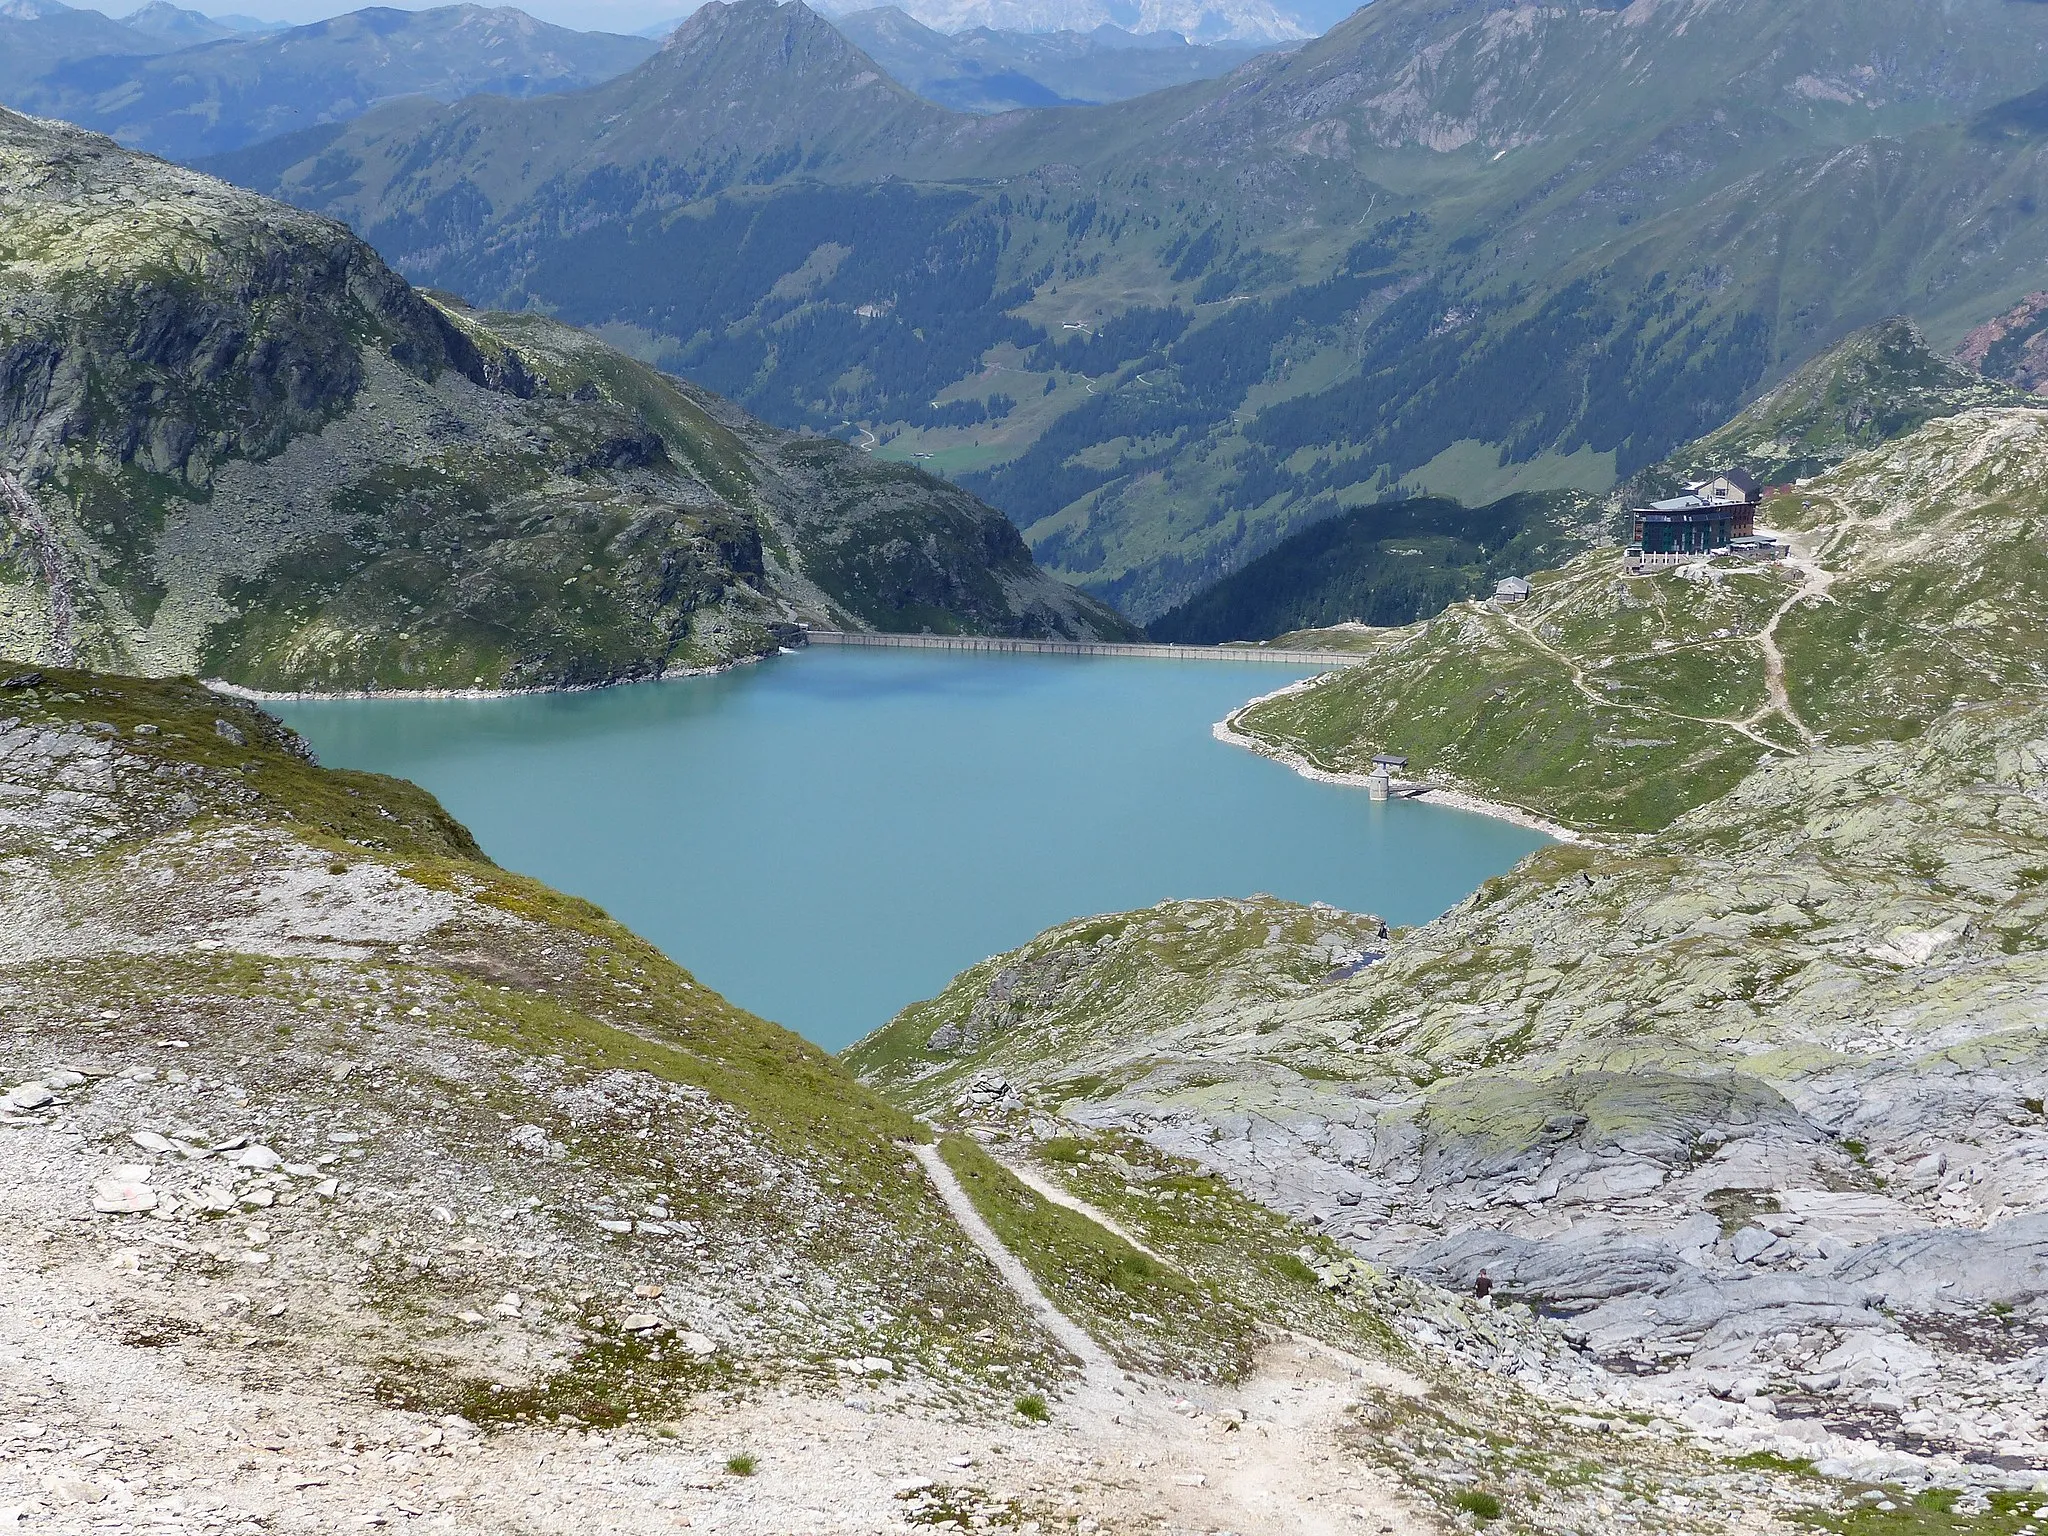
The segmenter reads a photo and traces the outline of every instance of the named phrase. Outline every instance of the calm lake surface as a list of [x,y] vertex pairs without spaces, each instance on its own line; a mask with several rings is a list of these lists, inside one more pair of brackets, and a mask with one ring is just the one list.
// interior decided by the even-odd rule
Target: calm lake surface
[[1210,736],[1210,725],[1246,699],[1306,674],[1273,665],[822,648],[707,678],[497,700],[346,700],[274,704],[329,764],[404,776],[435,792],[499,863],[596,902],[737,1003],[837,1050],[947,983],[956,972],[1066,919],[1181,897],[1273,895],[1377,913],[1395,923],[1425,922],[1544,842],[1540,835],[1493,819],[1422,804],[1373,804],[1362,790],[1317,784]]

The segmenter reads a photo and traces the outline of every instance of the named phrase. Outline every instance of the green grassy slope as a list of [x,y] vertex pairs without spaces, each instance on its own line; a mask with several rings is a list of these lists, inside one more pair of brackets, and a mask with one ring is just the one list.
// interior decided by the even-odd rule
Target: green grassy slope
[[[922,1131],[798,1037],[734,1008],[591,906],[495,868],[432,800],[408,783],[315,767],[294,735],[266,715],[191,683],[10,666],[0,684],[0,761],[11,796],[0,996],[39,1025],[0,1047],[10,1084],[64,1059],[91,1067],[60,1108],[97,1157],[118,1146],[127,1162],[157,1158],[128,1134],[137,1125],[205,1123],[215,1141],[241,1130],[286,1160],[275,1173],[170,1153],[153,1167],[168,1246],[140,1308],[173,1337],[197,1333],[187,1310],[215,1314],[219,1277],[249,1273],[243,1222],[267,1223],[279,1324],[250,1319],[267,1356],[355,1396],[501,1423],[541,1419],[608,1426],[673,1416],[707,1393],[832,1382],[844,1356],[892,1358],[895,1392],[913,1400],[1006,1406],[1020,1383],[1057,1394],[1068,1366],[969,1245],[899,1144]],[[50,1263],[101,1250],[99,1230],[57,1238]],[[198,1100],[190,1078],[235,1091]],[[116,1016],[160,1021],[146,1038]],[[101,1063],[134,1070],[110,1084]]]
[[1764,666],[1753,637],[1799,589],[1776,569],[1744,569],[1699,582],[1669,571],[1623,582],[1616,550],[1608,547],[1536,578],[1531,599],[1516,609],[1463,603],[1418,627],[1386,632],[1367,651],[1370,661],[1301,691],[1253,704],[1232,717],[1235,728],[1328,771],[1366,773],[1378,751],[1406,754],[1417,778],[1460,786],[1581,828],[1647,830],[1732,787],[1772,750],[1794,751],[1799,740],[1789,726],[1769,715]]
[[[1526,605],[1463,604],[1422,625],[1349,640],[1374,656],[1371,664],[1239,711],[1236,726],[1274,748],[1330,771],[1364,772],[1376,751],[1406,752],[1417,773],[1593,830],[1651,830],[1730,789],[1762,758],[1826,743],[1909,738],[1958,702],[2029,696],[2048,679],[2035,655],[2048,581],[2034,538],[2041,414],[2029,408],[1978,411],[1932,421],[1898,441],[1848,456],[1843,421],[1865,436],[1881,430],[1861,401],[1893,400],[1906,424],[1950,397],[1917,400],[1911,388],[1866,390],[1868,352],[1854,343],[1838,369],[1817,369],[1658,473],[1664,478],[1735,451],[1781,469],[1837,459],[1834,471],[1766,504],[1763,522],[1793,536],[1799,561],[1766,569],[1729,562],[1625,578],[1615,550],[1594,550],[1539,578]],[[1964,399],[1999,389],[1963,380]],[[1772,690],[1772,668],[1782,667],[1782,699]],[[1917,370],[1925,351],[1900,353]]]

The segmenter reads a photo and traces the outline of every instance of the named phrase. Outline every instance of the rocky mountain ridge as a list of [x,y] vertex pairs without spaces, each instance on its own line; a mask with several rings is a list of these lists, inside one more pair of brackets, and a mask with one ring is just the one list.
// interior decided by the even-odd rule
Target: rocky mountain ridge
[[1222,75],[1261,49],[1256,43],[1189,44],[1176,33],[1135,34],[1107,23],[1087,31],[1031,33],[977,27],[951,35],[927,27],[895,5],[831,17],[836,27],[896,79],[927,99],[961,111],[992,112],[1035,106],[1087,104],[1127,99],[1178,84]]
[[1338,18],[1334,15],[1322,16],[1303,13],[1328,11],[1328,6],[1275,5],[1266,0],[1226,0],[1222,3],[1191,4],[1186,0],[918,0],[902,8],[920,24],[944,33],[958,34],[980,29],[1026,33],[1085,32],[1104,25],[1142,32],[1174,31],[1202,44],[1238,43],[1273,44],[1306,38]]
[[489,317],[414,291],[343,228],[69,129],[10,116],[0,121],[9,174],[0,200],[5,378],[0,433],[12,503],[0,641],[17,656],[80,657],[156,674],[201,671],[264,688],[491,687],[589,683],[717,664],[775,647],[789,624],[1093,635],[1126,632],[1114,615],[1038,573],[1011,525],[971,498],[908,467],[873,463],[844,444],[776,432],[569,329],[532,317]]
[[1929,421],[1973,409],[2027,404],[2027,393],[1984,365],[1985,354],[1966,342],[1953,360],[1938,355],[1912,321],[1896,316],[1854,333],[1801,368],[1726,424],[1653,467],[1627,489],[1634,496],[1665,494],[1684,482],[1740,465],[1766,485],[1782,485],[1823,474],[1858,451],[1901,438]]

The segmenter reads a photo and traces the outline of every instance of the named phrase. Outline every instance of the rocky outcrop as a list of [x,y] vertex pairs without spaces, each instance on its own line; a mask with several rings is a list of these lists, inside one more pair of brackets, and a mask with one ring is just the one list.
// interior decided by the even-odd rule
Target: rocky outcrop
[[60,126],[0,114],[0,243],[12,256],[0,275],[0,463],[38,511],[8,518],[21,556],[0,573],[0,648],[25,657],[86,660],[151,673],[206,672],[258,688],[305,689],[568,686],[698,669],[773,650],[796,624],[1093,637],[1129,632],[1113,613],[1044,576],[1001,514],[918,470],[879,464],[843,445],[779,433],[572,330],[531,317],[486,316],[412,289],[344,228]]
[[2012,309],[1971,330],[1956,354],[1959,363],[1989,378],[2036,396],[2048,391],[2048,293],[2031,293]]
[[[1362,1256],[1460,1291],[1479,1283],[1544,1310],[1586,1358],[1713,1426],[1856,1435],[1894,1449],[2048,1462],[2028,1353],[2048,1314],[2048,1216],[2036,1171],[2048,1151],[2048,1059],[2037,1024],[2047,1003],[2048,714],[1996,708],[1963,712],[1916,746],[1840,749],[1770,768],[1638,849],[1546,852],[1432,925],[1378,945],[1362,920],[1274,903],[1183,903],[1059,930],[978,969],[850,1053],[855,1066],[906,1104],[1045,1135],[1066,1124],[1136,1133],[1341,1238]],[[1332,965],[1334,943],[1386,951],[1371,964]],[[1013,1097],[1005,1099],[974,1091],[980,1073],[998,1073]],[[1032,974],[1060,975],[1058,987],[1015,985]]]
[[1691,444],[1637,478],[1627,489],[1631,497],[1671,496],[1683,482],[1740,465],[1768,486],[1822,475],[1855,454],[1904,437],[1933,420],[1975,409],[2026,404],[2025,396],[2006,374],[1987,368],[1973,337],[1954,361],[1936,354],[1911,319],[1894,317],[1856,331],[1776,385],[1725,426]]

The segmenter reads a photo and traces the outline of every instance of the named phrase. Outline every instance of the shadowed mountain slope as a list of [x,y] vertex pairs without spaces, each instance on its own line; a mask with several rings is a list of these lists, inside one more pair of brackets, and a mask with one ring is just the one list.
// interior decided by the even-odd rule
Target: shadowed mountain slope
[[1388,628],[1427,617],[1458,600],[1485,594],[1503,577],[1552,565],[1593,541],[1607,521],[1602,500],[1579,492],[1521,493],[1474,510],[1437,497],[1381,503],[1337,515],[1297,533],[1147,626],[1150,638],[1168,643],[1217,644],[1237,640],[1268,640],[1293,631],[1345,624]]

